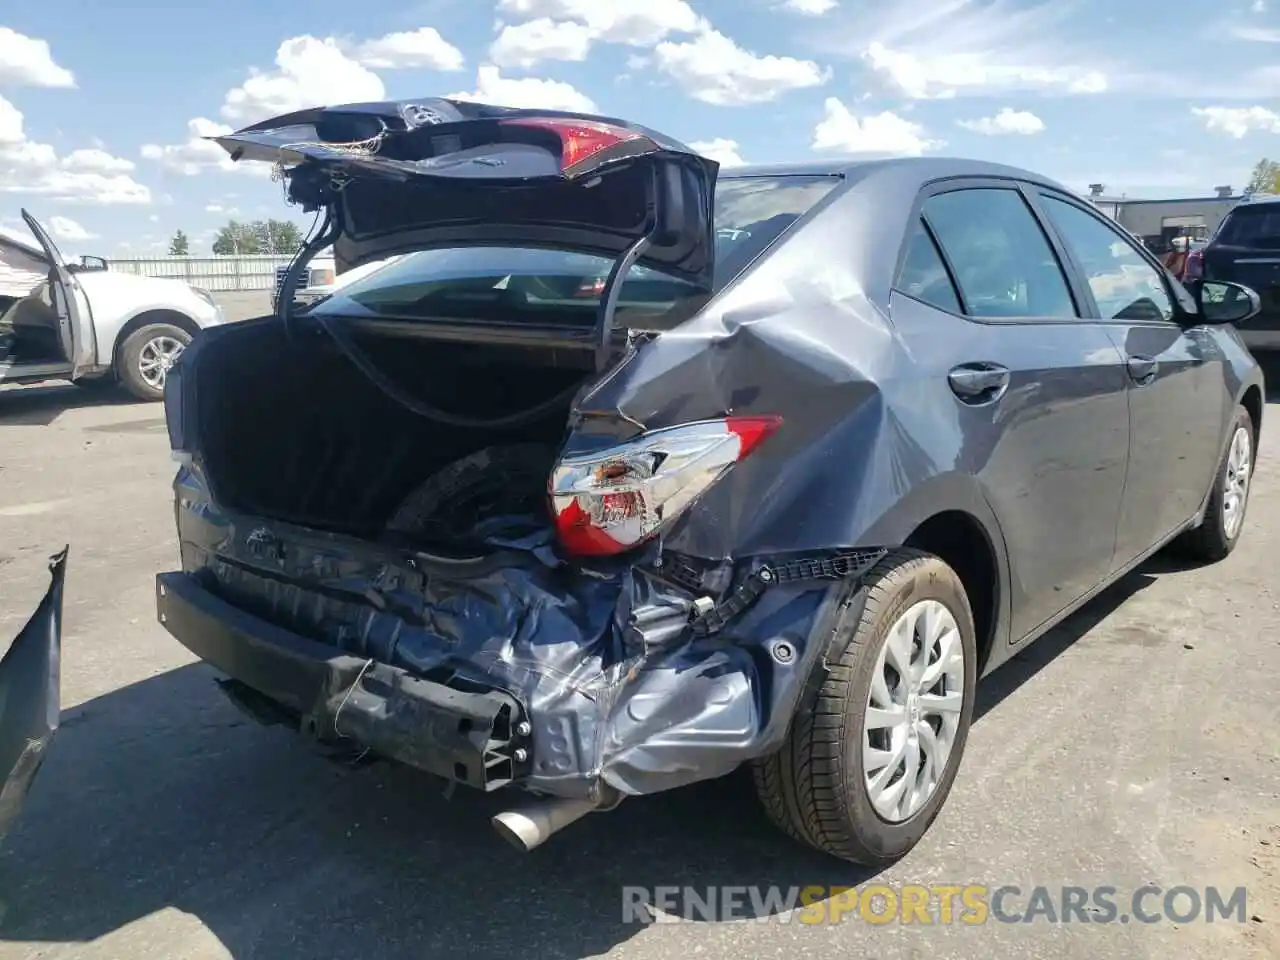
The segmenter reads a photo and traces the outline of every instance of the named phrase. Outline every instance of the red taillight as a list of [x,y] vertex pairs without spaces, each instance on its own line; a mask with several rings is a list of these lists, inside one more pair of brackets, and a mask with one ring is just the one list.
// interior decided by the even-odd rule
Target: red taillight
[[1182,279],[1187,280],[1203,279],[1205,271],[1204,266],[1204,257],[1203,250],[1197,250],[1189,253],[1185,260]]
[[601,122],[560,118],[527,118],[500,121],[503,126],[518,126],[545,130],[558,135],[561,145],[561,171],[567,172],[586,160],[605,150],[622,143],[643,138],[640,133]]
[[550,480],[550,497],[558,538],[567,551],[576,555],[601,556],[622,553],[653,537],[685,510],[736,463],[741,461],[781,425],[781,417],[733,417],[652,431],[631,442],[591,454],[561,459]]

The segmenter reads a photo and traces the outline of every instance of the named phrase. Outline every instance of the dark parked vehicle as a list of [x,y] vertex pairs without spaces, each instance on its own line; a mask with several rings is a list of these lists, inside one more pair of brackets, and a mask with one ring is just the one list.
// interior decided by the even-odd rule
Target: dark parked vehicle
[[1259,297],[1260,314],[1241,329],[1242,341],[1253,350],[1280,350],[1280,197],[1266,197],[1240,203],[1228,213],[1208,243],[1200,250],[1189,254],[1184,276],[1189,281],[1203,279],[1238,283],[1253,289]]
[[294,725],[332,749],[391,758],[485,791],[514,786],[539,799],[496,816],[497,828],[525,850],[586,813],[751,765],[765,810],[790,835],[846,859],[880,864],[905,854],[927,830],[954,783],[973,713],[975,682],[1168,542],[1204,562],[1226,557],[1241,537],[1263,406],[1263,376],[1232,326],[1257,308],[1252,292],[1220,283],[1189,294],[1137,242],[1064,188],[1024,170],[962,160],[916,159],[735,169],[729,176],[679,143],[624,121],[431,100],[307,110],[219,138],[232,156],[287,164],[291,198],[328,216],[308,250],[332,243],[340,265],[409,254],[307,310],[207,330],[170,374],[166,395],[183,569],[158,575],[158,618],[177,639],[225,674],[224,690],[257,719]]

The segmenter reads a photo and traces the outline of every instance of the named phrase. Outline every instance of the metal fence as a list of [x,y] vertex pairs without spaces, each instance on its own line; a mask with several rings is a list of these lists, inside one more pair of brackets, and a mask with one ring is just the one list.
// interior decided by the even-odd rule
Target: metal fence
[[109,263],[109,270],[151,277],[180,279],[209,291],[245,291],[274,289],[276,268],[291,262],[291,256],[243,255],[238,256],[184,257],[171,256],[133,259],[112,259]]

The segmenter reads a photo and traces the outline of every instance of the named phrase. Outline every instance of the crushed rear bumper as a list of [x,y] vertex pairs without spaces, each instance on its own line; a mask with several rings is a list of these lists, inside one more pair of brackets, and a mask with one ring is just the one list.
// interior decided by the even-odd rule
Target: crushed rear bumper
[[202,588],[194,577],[179,572],[157,576],[157,608],[159,621],[194,654],[239,682],[226,689],[236,703],[263,720],[291,720],[322,743],[349,744],[482,790],[495,790],[528,773],[528,763],[516,760],[517,750],[527,759],[529,729],[524,708],[514,696],[498,689],[468,690],[412,676],[404,669],[353,656],[300,636],[244,612]]

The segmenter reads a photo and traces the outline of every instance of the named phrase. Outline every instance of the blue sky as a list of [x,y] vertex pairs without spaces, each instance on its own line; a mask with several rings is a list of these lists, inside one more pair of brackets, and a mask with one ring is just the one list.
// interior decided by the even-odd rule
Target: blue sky
[[304,4],[265,4],[234,0],[202,5],[136,0],[128,4],[64,0],[54,4],[9,4],[0,15],[0,226],[12,227],[24,205],[54,229],[67,252],[118,256],[162,252],[175,229],[187,231],[200,254],[227,217],[300,216],[260,164],[233,165],[200,136],[305,106],[356,100],[459,94],[510,105],[594,109],[656,127],[727,163],[927,153],[996,159],[1044,172],[1079,190],[1096,181],[1128,196],[1198,196],[1221,184],[1240,188],[1259,157],[1280,158],[1280,0],[1217,0],[1211,17],[1198,7],[1145,0],[516,0],[309,0]]

